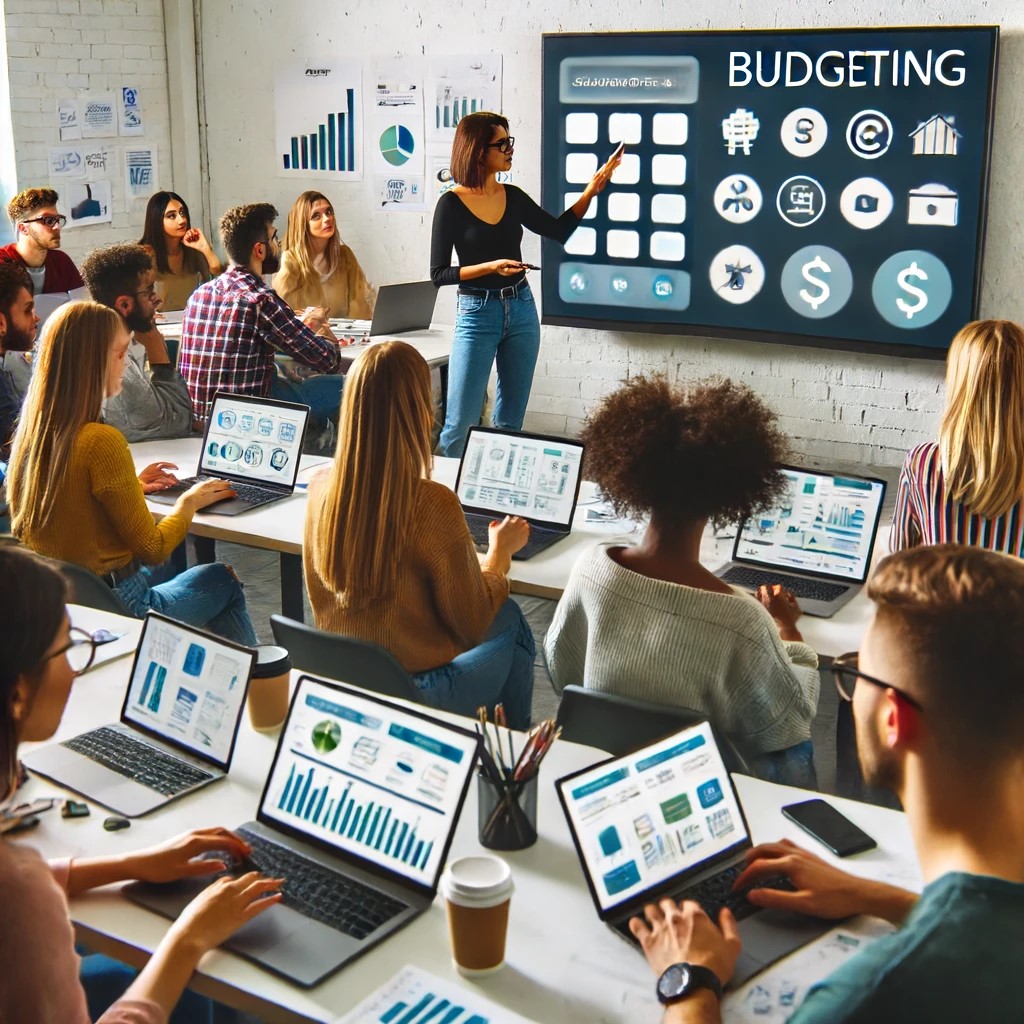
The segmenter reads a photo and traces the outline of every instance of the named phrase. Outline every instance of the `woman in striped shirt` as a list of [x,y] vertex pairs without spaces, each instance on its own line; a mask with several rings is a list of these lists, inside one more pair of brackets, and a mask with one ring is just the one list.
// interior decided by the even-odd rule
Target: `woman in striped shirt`
[[908,454],[900,476],[890,546],[893,551],[921,544],[959,543],[1024,557],[1024,328],[1008,320],[986,320],[969,323],[955,337],[948,353],[946,380],[947,396],[937,441],[917,446]]

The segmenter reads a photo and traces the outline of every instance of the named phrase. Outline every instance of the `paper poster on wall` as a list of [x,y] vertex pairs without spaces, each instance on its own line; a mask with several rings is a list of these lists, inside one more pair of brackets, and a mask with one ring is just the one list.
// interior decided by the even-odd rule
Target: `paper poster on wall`
[[374,93],[369,135],[376,195],[383,208],[390,210],[421,211],[425,208],[424,182],[425,148],[423,117],[423,81],[421,60],[415,57],[377,57],[373,64]]
[[110,222],[112,218],[111,183],[109,179],[99,179],[87,178],[83,181],[70,180],[63,184],[58,202],[58,210],[69,218],[66,227],[70,228]]
[[151,146],[126,146],[124,150],[124,162],[126,195],[129,200],[146,199],[156,190],[157,172],[157,149]]
[[104,145],[80,146],[83,157],[84,172],[86,176],[96,178],[103,178],[113,171],[116,158],[116,148],[108,148]]
[[60,140],[66,142],[81,139],[82,135],[78,101],[73,97],[64,97],[57,100],[57,112]]
[[120,89],[118,116],[118,131],[121,136],[138,136],[143,134],[144,130],[143,118],[140,93],[138,89],[132,86],[125,86]]
[[430,163],[430,176],[435,198],[450,190],[455,184],[451,176],[450,158],[447,154],[443,156],[432,156]]
[[62,146],[49,148],[49,172],[51,178],[81,177],[85,175],[84,155],[81,148],[77,146]]
[[355,61],[326,60],[315,64],[301,63],[279,70],[275,82],[275,139],[277,176],[340,181],[360,181],[363,175],[362,65]]
[[117,135],[115,100],[113,93],[105,94],[86,94],[78,98],[82,138],[92,138],[113,137]]
[[438,56],[431,58],[428,89],[427,112],[428,137],[431,142],[441,142],[451,145],[457,123],[466,114],[483,110],[501,112],[501,92],[502,58],[500,53],[487,54]]

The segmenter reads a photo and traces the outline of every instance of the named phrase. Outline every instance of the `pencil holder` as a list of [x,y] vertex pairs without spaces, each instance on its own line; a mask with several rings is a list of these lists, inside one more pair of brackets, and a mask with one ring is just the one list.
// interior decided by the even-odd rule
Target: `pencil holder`
[[537,786],[538,772],[525,780],[518,782],[508,781],[496,782],[484,773],[478,773],[477,784],[478,793],[479,841],[486,848],[506,851],[524,849],[533,845],[537,839]]

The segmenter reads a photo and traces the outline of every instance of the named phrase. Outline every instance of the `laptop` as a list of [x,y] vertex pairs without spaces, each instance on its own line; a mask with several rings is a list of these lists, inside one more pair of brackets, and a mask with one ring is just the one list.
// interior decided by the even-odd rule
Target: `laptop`
[[182,493],[198,482],[210,479],[224,479],[232,483],[237,495],[208,507],[203,511],[224,515],[234,515],[290,496],[294,493],[309,414],[309,406],[267,398],[239,395],[218,390],[213,400],[206,425],[197,476],[182,479],[173,487],[146,496],[147,501],[173,506]]
[[[641,914],[645,905],[666,898],[698,900],[716,922],[720,907],[727,904],[737,917],[743,948],[730,984],[736,988],[770,964],[833,928],[835,923],[780,911],[759,909],[731,888],[745,864],[745,854],[752,846],[747,823],[710,723],[703,721],[627,755],[611,759],[558,780],[556,786],[592,898],[601,921],[639,949],[628,926],[631,918]],[[780,878],[773,887],[784,887]]]
[[[251,863],[233,865],[232,874],[256,868],[273,877],[283,877],[284,901],[251,920],[222,945],[301,986],[312,986],[399,930],[432,906],[479,751],[476,734],[361,691],[303,675],[296,686],[255,820],[235,830],[253,847]],[[161,885],[138,883],[123,890],[134,901],[173,920],[200,889],[211,882],[209,877]]]
[[331,325],[335,333],[363,335],[367,337],[376,337],[426,329],[430,327],[437,299],[438,288],[430,281],[379,286],[374,306],[372,321],[332,318]]
[[727,583],[752,591],[764,584],[782,584],[796,595],[804,612],[816,616],[830,618],[859,592],[868,575],[886,488],[884,480],[836,474],[792,467],[782,467],[789,487],[778,505],[762,514],[740,522],[731,560],[715,572]]
[[230,767],[256,651],[150,611],[144,621],[119,722],[104,726],[62,742],[31,751],[22,758],[28,769],[127,817],[140,816],[225,777]]
[[[71,301],[86,300],[90,298],[87,288],[81,287],[69,291],[35,294],[34,303],[36,315],[41,319],[37,330],[41,331],[42,327],[50,316],[63,305]],[[37,340],[39,336],[37,332]]]
[[507,515],[517,515],[529,521],[531,529],[528,544],[511,557],[518,560],[529,559],[570,534],[581,481],[584,446],[579,442],[557,437],[476,426],[469,429],[455,488],[475,543],[480,550],[488,548],[488,524]]

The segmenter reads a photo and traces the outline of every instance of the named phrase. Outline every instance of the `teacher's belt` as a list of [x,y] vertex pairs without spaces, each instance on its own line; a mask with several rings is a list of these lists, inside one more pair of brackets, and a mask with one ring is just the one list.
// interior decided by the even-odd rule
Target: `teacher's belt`
[[500,288],[490,289],[484,289],[460,286],[458,290],[460,293],[478,296],[506,299],[515,297],[522,289],[528,286],[528,282],[525,277],[520,281],[513,285]]
[[100,577],[109,587],[114,588],[121,583],[137,574],[142,569],[142,563],[138,558],[134,558],[127,565],[114,569]]

